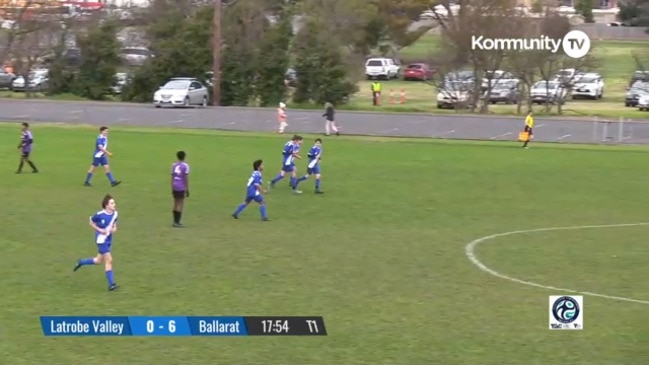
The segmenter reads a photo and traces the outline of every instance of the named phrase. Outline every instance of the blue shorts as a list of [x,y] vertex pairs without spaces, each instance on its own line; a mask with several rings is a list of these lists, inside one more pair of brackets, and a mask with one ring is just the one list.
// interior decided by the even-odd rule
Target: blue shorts
[[293,172],[295,169],[295,165],[283,165],[282,170],[282,171],[287,172]]
[[101,165],[103,166],[108,165],[108,160],[106,156],[104,155],[100,156],[102,157],[93,157],[92,166],[98,167],[97,166]]
[[318,164],[317,164],[312,168],[307,168],[307,174],[309,175],[316,174],[320,174],[320,168]]
[[106,254],[111,252],[111,243],[106,243],[104,244],[97,244],[97,249],[99,254]]
[[258,203],[262,203],[264,202],[263,197],[262,195],[257,195],[255,196],[250,196],[246,197],[245,202],[247,203],[251,203],[249,202],[254,201]]

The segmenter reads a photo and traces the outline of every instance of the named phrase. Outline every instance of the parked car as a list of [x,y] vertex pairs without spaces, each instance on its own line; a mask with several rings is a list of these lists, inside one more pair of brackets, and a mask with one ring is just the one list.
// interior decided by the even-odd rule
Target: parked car
[[489,94],[488,100],[490,103],[495,104],[500,102],[508,104],[513,104],[518,102],[520,96],[519,87],[519,80],[513,79],[515,80],[503,80],[493,85],[491,90]]
[[649,82],[643,81],[636,81],[628,90],[626,94],[625,101],[625,107],[633,107],[637,106],[639,101],[640,97],[646,94],[649,94]]
[[561,82],[557,81],[539,81],[532,86],[530,90],[530,95],[533,103],[540,104],[552,103],[553,104],[559,103],[563,103],[567,94],[567,91]]
[[392,59],[386,58],[370,58],[366,61],[365,68],[365,72],[367,79],[377,79],[379,78],[388,80],[391,79],[398,78],[400,69],[398,65]]
[[11,88],[13,80],[17,77],[12,73],[7,71],[4,67],[0,67],[0,88],[6,89]]
[[285,76],[285,84],[286,86],[295,87],[297,82],[297,73],[294,69],[290,68],[286,71]]
[[515,79],[514,75],[509,72],[501,70],[497,70],[493,71],[489,71],[485,72],[484,78],[482,80],[482,88],[486,90],[489,86],[490,82],[492,88],[497,84],[501,82],[505,82],[506,81]]
[[571,86],[578,82],[583,75],[583,73],[573,68],[568,69],[562,69],[558,71],[552,81],[556,81],[561,83],[564,87]]
[[121,94],[123,87],[128,83],[129,75],[126,73],[116,73],[114,77],[114,82],[112,86],[111,87],[111,92],[116,95]]
[[131,66],[140,66],[144,64],[148,59],[152,57],[152,53],[146,48],[142,47],[124,47],[120,52],[120,57],[126,65]]
[[428,80],[432,78],[435,72],[428,64],[424,63],[415,63],[409,65],[404,69],[403,74],[403,79],[407,81],[411,80],[414,81],[424,81]]
[[637,105],[640,111],[649,111],[649,94],[643,94],[638,101],[638,105]]
[[49,71],[46,69],[36,69],[29,72],[26,84],[24,76],[20,75],[15,78],[12,83],[11,88],[14,92],[27,91],[35,91],[37,92],[46,90],[48,88],[49,78]]
[[437,108],[441,109],[446,108],[456,108],[465,107],[473,102],[473,93],[475,85],[473,81],[465,81],[456,80],[452,81],[446,81],[439,90],[437,96]]
[[444,82],[459,81],[467,81],[467,82],[476,80],[475,79],[475,75],[473,71],[467,70],[460,70],[456,71],[452,71],[446,74],[444,78]]
[[594,73],[587,73],[580,77],[578,81],[575,84],[572,91],[572,99],[583,98],[598,99],[603,97],[604,89],[604,81],[601,75]]
[[642,81],[649,82],[649,71],[635,71],[632,75],[630,79],[629,86],[630,88],[635,82],[639,81]]
[[153,99],[155,107],[159,108],[163,106],[182,106],[186,107],[194,105],[198,105],[203,107],[207,106],[209,97],[208,89],[195,78],[172,78],[164,85],[159,88],[154,94]]

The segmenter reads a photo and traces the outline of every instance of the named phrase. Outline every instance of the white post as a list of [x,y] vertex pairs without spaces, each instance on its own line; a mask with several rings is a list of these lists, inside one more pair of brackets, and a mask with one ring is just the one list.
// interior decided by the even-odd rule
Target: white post
[[598,136],[598,129],[599,125],[598,118],[597,116],[594,117],[593,128],[593,142],[597,142]]
[[622,142],[623,140],[623,133],[624,121],[623,117],[618,118],[620,119],[618,125],[618,142]]
[[604,121],[606,122],[603,122],[602,140],[602,142],[606,142],[608,134],[608,126],[609,122],[608,121]]

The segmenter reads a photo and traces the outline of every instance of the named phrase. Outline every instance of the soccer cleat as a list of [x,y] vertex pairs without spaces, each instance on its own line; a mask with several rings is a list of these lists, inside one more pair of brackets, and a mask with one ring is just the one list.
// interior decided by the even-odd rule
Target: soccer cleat
[[294,194],[302,194],[302,191],[295,189],[293,191]]
[[180,223],[173,223],[172,227],[179,228],[185,228],[185,225],[184,225]]
[[262,221],[269,221],[269,218],[262,218]]
[[92,186],[89,182],[85,182],[84,185],[86,187],[91,187]]
[[115,187],[121,184],[121,181],[113,181],[115,182],[111,183],[111,186],[114,187]]
[[115,291],[117,288],[117,284],[113,284],[109,286],[108,289],[110,291]]
[[234,219],[238,219],[238,215],[234,214],[232,214],[232,216]]
[[315,194],[324,194],[324,192],[322,191],[317,190],[316,192],[315,190]]
[[77,262],[74,268],[73,267],[73,272],[75,272],[82,267],[82,266],[80,262],[81,261],[77,261]]

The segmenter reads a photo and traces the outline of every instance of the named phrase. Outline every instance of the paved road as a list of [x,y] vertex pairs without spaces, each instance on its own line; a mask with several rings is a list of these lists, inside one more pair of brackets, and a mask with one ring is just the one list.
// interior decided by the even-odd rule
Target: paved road
[[[276,128],[275,109],[254,108],[220,107],[178,109],[157,109],[150,105],[123,103],[67,102],[36,100],[0,100],[0,121],[56,122],[76,124],[157,126],[252,131],[270,131]],[[368,112],[349,112],[339,111],[336,118],[343,133],[362,135],[498,140],[515,140],[522,125],[522,118],[499,116],[467,116],[408,114],[384,114]],[[645,127],[636,123],[632,139],[625,130],[621,135],[615,125],[608,126],[608,131],[604,131],[603,123],[595,123],[591,120],[561,120],[549,118],[536,118],[535,141],[555,141],[588,143],[601,141],[603,135],[608,134],[613,140],[623,134],[626,142],[649,143],[649,124]],[[324,125],[320,111],[289,110],[289,132],[322,133]]]

